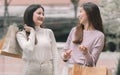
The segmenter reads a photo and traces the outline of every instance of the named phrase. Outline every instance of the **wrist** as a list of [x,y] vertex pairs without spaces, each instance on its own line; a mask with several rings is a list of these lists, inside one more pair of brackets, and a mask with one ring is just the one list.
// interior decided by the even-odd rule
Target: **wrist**
[[67,62],[69,60],[64,60],[62,61]]
[[83,55],[87,55],[87,52],[82,52]]

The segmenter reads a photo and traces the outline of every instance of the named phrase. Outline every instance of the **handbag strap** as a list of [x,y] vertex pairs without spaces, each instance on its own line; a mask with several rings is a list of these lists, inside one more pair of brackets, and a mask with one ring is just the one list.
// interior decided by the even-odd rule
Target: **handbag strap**
[[[94,67],[96,66],[94,60],[92,56],[93,63],[92,64],[93,68]],[[83,66],[88,66],[90,65],[87,65],[86,60],[85,58]]]

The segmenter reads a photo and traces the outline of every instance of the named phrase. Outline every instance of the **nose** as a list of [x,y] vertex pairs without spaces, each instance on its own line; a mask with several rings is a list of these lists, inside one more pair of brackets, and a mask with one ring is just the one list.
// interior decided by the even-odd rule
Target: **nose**
[[77,17],[80,18],[80,13],[78,13]]
[[39,16],[43,18],[45,16],[42,14]]

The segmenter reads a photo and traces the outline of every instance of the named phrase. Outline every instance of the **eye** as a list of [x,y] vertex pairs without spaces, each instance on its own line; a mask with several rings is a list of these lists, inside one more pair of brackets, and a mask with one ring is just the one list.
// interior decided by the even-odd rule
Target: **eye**
[[44,16],[44,13],[41,14]]
[[38,12],[39,16],[41,13],[42,12]]
[[82,10],[79,11],[82,12]]
[[44,13],[40,12],[37,13],[40,15],[42,14],[44,17]]

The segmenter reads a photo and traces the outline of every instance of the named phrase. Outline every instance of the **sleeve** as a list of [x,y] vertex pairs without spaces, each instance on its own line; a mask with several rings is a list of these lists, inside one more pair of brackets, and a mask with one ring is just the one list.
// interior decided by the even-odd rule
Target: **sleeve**
[[24,31],[18,32],[17,32],[16,36],[19,44],[22,49],[25,53],[29,53],[29,52],[33,51],[35,43],[35,33],[34,29],[31,29],[30,34],[28,37],[28,39],[25,33],[25,31],[23,32]]
[[54,74],[52,75],[59,75],[58,66],[58,61],[59,63],[58,58],[59,58],[58,54],[59,56],[58,51],[56,42],[53,31],[51,29],[50,32],[51,44],[52,48],[51,46],[52,50],[53,56],[53,72]]
[[61,56],[63,60],[68,60],[63,57],[65,56],[63,56],[65,51],[69,50],[71,41],[72,41],[72,37],[74,29],[73,27],[69,34],[66,42],[65,46],[62,51]]
[[100,54],[102,51],[104,46],[105,36],[103,35],[99,37],[96,41],[91,54],[89,52],[86,54],[85,55],[86,60],[86,64],[89,65],[95,66]]

